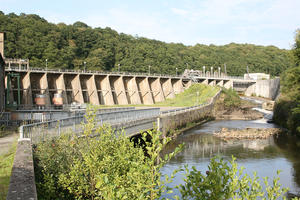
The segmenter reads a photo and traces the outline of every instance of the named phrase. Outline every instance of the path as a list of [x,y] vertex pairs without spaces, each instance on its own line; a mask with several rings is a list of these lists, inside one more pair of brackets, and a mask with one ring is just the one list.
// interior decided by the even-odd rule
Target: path
[[18,138],[18,134],[16,133],[12,133],[4,137],[0,138],[0,155],[2,155],[8,152],[12,145]]

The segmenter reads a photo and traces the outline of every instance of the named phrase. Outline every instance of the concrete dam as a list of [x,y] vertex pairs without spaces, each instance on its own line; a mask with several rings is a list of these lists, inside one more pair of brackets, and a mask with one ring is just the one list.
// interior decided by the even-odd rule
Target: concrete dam
[[6,105],[13,105],[17,104],[19,108],[23,106],[30,108],[40,104],[36,99],[43,98],[42,106],[46,108],[57,105],[55,98],[58,94],[61,100],[60,105],[68,105],[74,102],[80,104],[89,103],[95,105],[114,105],[143,104],[150,105],[164,100],[170,98],[174,98],[176,94],[182,93],[185,89],[191,86],[192,82],[196,82],[209,85],[235,89],[236,91],[241,92],[248,96],[255,95],[273,99],[279,88],[279,79],[265,80],[244,79],[243,77],[233,77],[225,76],[221,71],[213,73],[208,72],[194,76],[186,75],[181,76],[159,75],[142,73],[108,72],[86,71],[80,70],[40,69],[30,68],[25,66],[15,67],[11,67],[8,60],[7,63],[8,67],[5,68]]
[[[117,105],[140,104],[152,104],[163,101],[166,99],[175,97],[175,95],[183,91],[191,85],[192,81],[187,78],[167,76],[121,73],[108,73],[85,71],[63,70],[43,70],[20,68],[12,68],[8,67],[6,70],[5,83],[7,102],[8,103],[21,101],[17,104],[24,105],[35,105],[35,100],[37,95],[42,95],[45,99],[45,106],[53,105],[53,98],[55,94],[60,94],[64,104],[70,104],[74,102],[82,104],[89,103],[96,105]],[[19,78],[10,77],[8,82],[8,74],[17,74]]]

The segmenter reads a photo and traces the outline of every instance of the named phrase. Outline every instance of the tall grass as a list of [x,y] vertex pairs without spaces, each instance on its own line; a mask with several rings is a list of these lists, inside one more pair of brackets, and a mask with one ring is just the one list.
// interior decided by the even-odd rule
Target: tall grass
[[5,200],[6,198],[10,180],[11,172],[13,164],[15,154],[16,150],[17,142],[14,142],[11,147],[9,151],[6,154],[0,155],[0,200]]

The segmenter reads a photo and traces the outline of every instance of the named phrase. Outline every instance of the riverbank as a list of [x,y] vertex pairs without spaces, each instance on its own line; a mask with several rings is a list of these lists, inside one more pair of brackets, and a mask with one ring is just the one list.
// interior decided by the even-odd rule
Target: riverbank
[[228,139],[265,139],[273,135],[279,134],[279,133],[283,131],[279,128],[255,128],[237,129],[233,129],[223,128],[218,132],[214,133],[214,136],[227,140]]
[[264,117],[264,114],[255,110],[252,109],[258,106],[255,104],[245,100],[240,100],[240,105],[235,107],[226,107],[224,103],[224,98],[226,97],[222,94],[220,98],[217,101],[214,110],[214,115],[217,120],[255,120],[260,119]]

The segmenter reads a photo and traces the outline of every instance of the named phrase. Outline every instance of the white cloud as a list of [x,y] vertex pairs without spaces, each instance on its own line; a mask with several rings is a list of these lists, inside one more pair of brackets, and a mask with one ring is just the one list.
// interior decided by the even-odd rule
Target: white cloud
[[175,14],[182,16],[184,16],[190,13],[187,11],[187,10],[175,8],[171,8],[171,11]]

